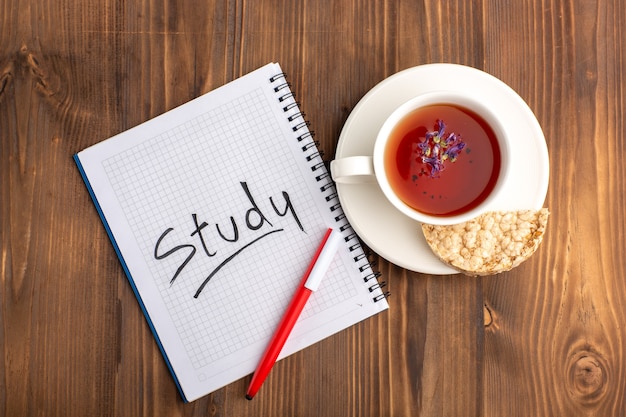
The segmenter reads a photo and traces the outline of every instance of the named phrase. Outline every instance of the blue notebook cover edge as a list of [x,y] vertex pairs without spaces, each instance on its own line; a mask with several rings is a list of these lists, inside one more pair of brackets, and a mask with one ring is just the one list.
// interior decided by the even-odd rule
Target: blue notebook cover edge
[[134,293],[149,326],[154,336],[160,351],[175,382],[175,384],[185,404],[189,402],[184,393],[174,370],[166,353],[156,330],[150,317],[147,311],[122,254],[118,246],[96,196],[92,188],[88,178],[77,153],[72,156],[76,164],[97,211],[120,262]]

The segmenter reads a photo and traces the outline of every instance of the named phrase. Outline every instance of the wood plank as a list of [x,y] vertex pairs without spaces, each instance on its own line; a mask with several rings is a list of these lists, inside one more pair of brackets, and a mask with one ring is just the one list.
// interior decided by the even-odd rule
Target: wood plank
[[616,68],[623,66],[620,54],[615,52],[624,42],[622,31],[624,8],[616,2],[594,4],[587,2],[553,4],[544,8],[532,1],[515,5],[490,26],[504,41],[493,43],[510,45],[510,51],[503,54],[505,59],[493,59],[488,65],[519,91],[535,111],[545,131],[551,158],[551,187],[546,204],[552,211],[547,238],[536,256],[503,280],[497,277],[485,279],[485,296],[492,319],[485,336],[485,415],[619,415],[624,412],[624,380],[623,375],[624,345],[622,324],[624,320],[624,271],[626,264],[614,243],[623,235],[624,192],[623,169],[615,165],[613,156],[623,150],[623,121],[614,113],[624,107],[624,96],[617,85],[624,75],[616,75]]

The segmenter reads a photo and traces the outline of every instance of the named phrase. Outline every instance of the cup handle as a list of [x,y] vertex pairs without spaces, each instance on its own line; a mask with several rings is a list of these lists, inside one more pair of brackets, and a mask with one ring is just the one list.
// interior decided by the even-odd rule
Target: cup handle
[[330,165],[331,175],[333,179],[336,183],[351,184],[366,183],[375,181],[375,176],[373,164],[373,158],[370,156],[352,156],[333,160]]

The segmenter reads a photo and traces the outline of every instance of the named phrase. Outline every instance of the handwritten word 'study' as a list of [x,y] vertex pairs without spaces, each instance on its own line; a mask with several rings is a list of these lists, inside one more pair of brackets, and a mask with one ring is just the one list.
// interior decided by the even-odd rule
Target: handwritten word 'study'
[[274,226],[273,216],[286,217],[290,215],[300,230],[306,232],[295,210],[289,195],[285,190],[281,192],[282,201],[276,202],[273,197],[269,197],[269,206],[263,211],[257,203],[246,182],[240,182],[241,189],[247,198],[250,205],[245,208],[241,219],[238,223],[234,216],[230,216],[226,225],[215,223],[213,228],[207,222],[200,219],[196,213],[191,214],[191,225],[189,237],[194,238],[195,243],[166,244],[167,237],[174,230],[173,226],[166,228],[157,239],[154,249],[154,258],[160,262],[179,252],[186,255],[185,259],[180,263],[170,279],[170,287],[174,283],[181,273],[198,252],[197,245],[205,256],[211,258],[219,254],[219,249],[209,243],[215,240],[232,244],[238,243],[240,239],[240,225],[244,222],[247,230],[260,234],[230,254],[206,276],[195,292],[194,298],[198,298],[204,288],[220,269],[230,262],[246,249],[271,235],[285,230]]

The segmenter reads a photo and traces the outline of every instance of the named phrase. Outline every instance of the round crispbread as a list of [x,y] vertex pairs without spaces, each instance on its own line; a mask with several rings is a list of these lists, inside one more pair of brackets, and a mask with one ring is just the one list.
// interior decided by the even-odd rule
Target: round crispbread
[[465,274],[473,276],[494,274],[510,270],[529,258],[537,249],[543,238],[546,228],[549,213],[548,209],[543,208],[539,210],[496,211],[483,214],[469,221],[454,225],[440,226],[423,224],[422,229],[425,237],[433,252],[445,263]]

